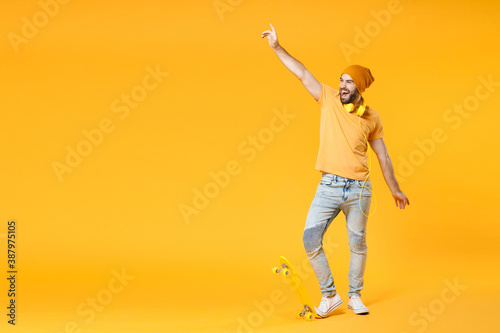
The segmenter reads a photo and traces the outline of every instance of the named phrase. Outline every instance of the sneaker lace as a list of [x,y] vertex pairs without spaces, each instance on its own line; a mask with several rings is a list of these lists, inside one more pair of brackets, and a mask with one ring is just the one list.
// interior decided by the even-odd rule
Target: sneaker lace
[[327,299],[326,297],[322,297],[322,298],[320,302],[319,309],[324,310],[327,306]]
[[351,299],[355,304],[356,307],[364,307],[364,305],[359,297],[360,296],[354,296],[352,297],[351,298]]

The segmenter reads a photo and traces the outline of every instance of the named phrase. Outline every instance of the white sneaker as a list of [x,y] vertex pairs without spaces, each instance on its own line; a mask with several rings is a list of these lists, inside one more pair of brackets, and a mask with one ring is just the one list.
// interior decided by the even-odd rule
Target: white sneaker
[[319,307],[315,307],[316,311],[318,315],[319,316],[323,318],[328,316],[332,311],[338,307],[343,303],[338,293],[335,296],[331,297],[327,297],[323,296],[320,303]]
[[365,314],[369,313],[369,309],[365,306],[358,295],[351,296],[348,302],[348,308],[352,310],[356,314]]

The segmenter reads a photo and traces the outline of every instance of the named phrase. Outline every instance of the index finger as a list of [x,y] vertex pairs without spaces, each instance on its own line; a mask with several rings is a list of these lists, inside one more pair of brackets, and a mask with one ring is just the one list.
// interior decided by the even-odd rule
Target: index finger
[[270,23],[271,28],[274,33],[275,33],[275,30],[272,24]]

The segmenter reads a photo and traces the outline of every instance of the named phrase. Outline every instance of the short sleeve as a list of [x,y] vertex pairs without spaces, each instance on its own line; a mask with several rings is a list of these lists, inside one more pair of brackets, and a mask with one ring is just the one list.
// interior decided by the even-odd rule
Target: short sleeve
[[317,101],[321,108],[326,105],[330,105],[334,103],[334,99],[338,97],[338,91],[320,82],[321,86],[321,90],[320,95],[318,101]]
[[379,115],[377,114],[374,120],[374,127],[370,134],[369,139],[370,140],[375,140],[383,137],[384,136],[384,132],[381,120]]
[[323,83],[319,83],[321,84],[321,90],[320,95],[318,101],[317,101],[321,108],[326,102],[326,98],[327,100],[325,85]]

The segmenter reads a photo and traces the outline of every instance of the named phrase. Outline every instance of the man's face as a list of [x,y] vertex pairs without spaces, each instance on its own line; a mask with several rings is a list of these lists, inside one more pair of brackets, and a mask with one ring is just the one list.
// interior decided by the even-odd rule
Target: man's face
[[353,103],[356,99],[358,97],[359,93],[351,77],[347,74],[342,74],[342,75],[340,79],[339,91],[342,104],[346,104]]

